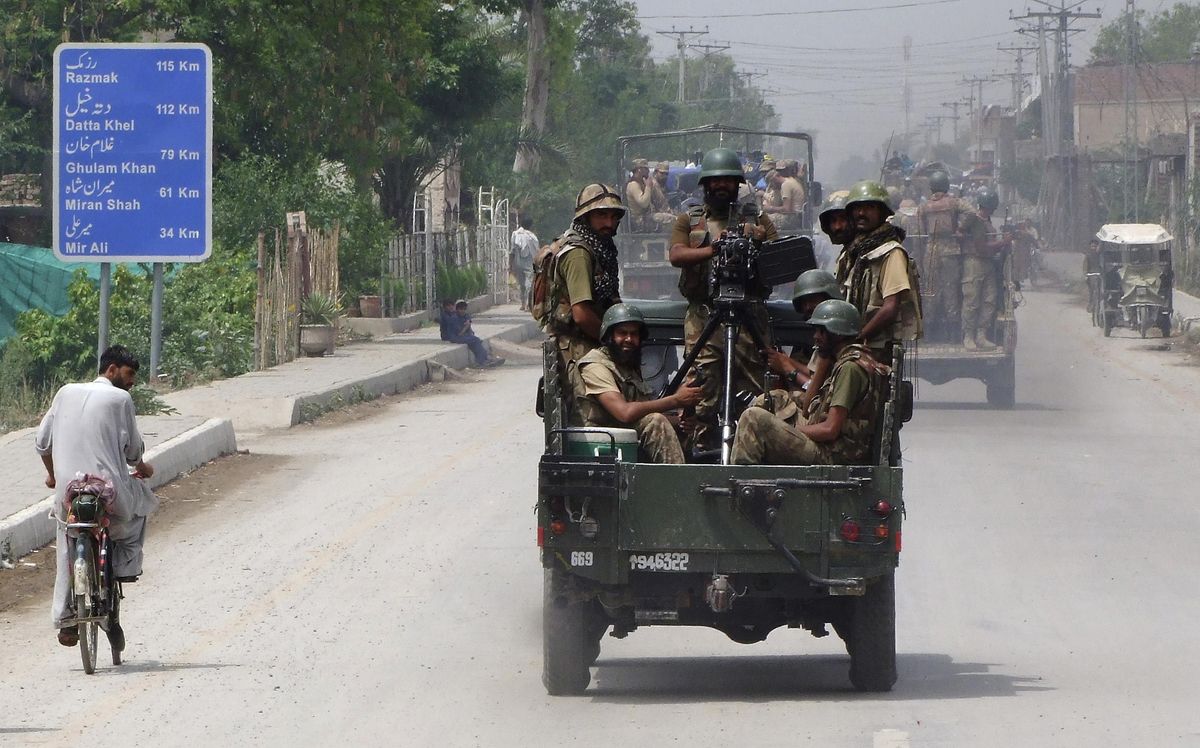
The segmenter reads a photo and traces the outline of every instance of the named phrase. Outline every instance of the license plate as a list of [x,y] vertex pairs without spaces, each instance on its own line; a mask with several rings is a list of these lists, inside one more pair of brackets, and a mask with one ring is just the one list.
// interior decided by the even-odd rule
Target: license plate
[[630,554],[629,561],[631,571],[680,572],[687,572],[690,560],[689,553],[669,552],[650,554]]

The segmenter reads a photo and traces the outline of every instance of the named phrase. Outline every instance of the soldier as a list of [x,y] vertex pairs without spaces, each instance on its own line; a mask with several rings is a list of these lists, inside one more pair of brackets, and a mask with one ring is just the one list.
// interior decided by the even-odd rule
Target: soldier
[[620,302],[617,251],[613,238],[626,211],[619,196],[612,187],[601,183],[592,183],[583,188],[577,196],[576,209],[572,225],[556,242],[557,247],[550,259],[548,305],[544,329],[555,337],[563,370],[567,372],[570,363],[578,360],[599,344],[602,315],[611,306]]
[[609,308],[603,318],[600,336],[602,345],[586,354],[577,364],[571,379],[584,427],[611,427],[634,428],[638,434],[641,453],[651,462],[681,465],[685,461],[678,435],[665,412],[695,406],[703,396],[701,388],[684,383],[673,395],[652,401],[649,387],[642,378],[641,369],[642,342],[648,332],[641,311],[632,305],[621,303]]
[[846,198],[844,194],[834,194],[827,198],[818,217],[819,225],[832,244],[838,247],[839,251],[836,262],[835,278],[840,286],[844,286],[849,277],[851,266],[849,258],[849,249],[856,235],[849,213],[846,209]]
[[636,158],[631,163],[631,177],[626,186],[626,196],[629,206],[630,229],[635,232],[645,232],[653,230],[653,219],[652,190],[649,166],[647,160],[643,158]]
[[963,228],[962,327],[962,345],[968,350],[994,350],[997,346],[988,336],[996,321],[999,284],[999,264],[1003,251],[1011,245],[1011,238],[997,235],[990,218],[999,204],[999,197],[989,188],[985,188],[978,193],[978,213],[970,214]]
[[656,223],[669,222],[674,221],[674,216],[671,211],[667,190],[667,181],[669,174],[669,163],[664,161],[656,164],[650,184],[651,192],[651,203]]
[[847,253],[849,271],[845,282],[846,300],[858,309],[864,320],[860,336],[867,346],[886,359],[891,357],[886,350],[892,341],[918,339],[921,333],[920,303],[915,273],[903,245],[904,231],[886,220],[893,212],[885,189],[874,181],[864,181],[853,186],[846,197],[846,207],[857,234]]
[[[819,269],[811,269],[801,274],[796,283],[792,302],[793,307],[802,319],[808,320],[817,306],[825,300],[842,298],[839,286],[834,276],[827,271]],[[776,349],[769,351],[767,355],[767,364],[771,371],[780,376],[788,389],[800,389],[807,385],[812,376],[816,363],[817,352],[814,346],[803,346],[797,345],[789,356]]]
[[804,212],[806,193],[803,185],[796,176],[796,161],[788,159],[777,162],[777,172],[778,205],[764,205],[764,211],[778,220],[779,226],[792,229],[799,228],[800,222],[799,216]]
[[804,426],[792,426],[776,415],[758,407],[749,408],[740,416],[732,453],[732,462],[736,464],[780,464],[803,465],[858,464],[868,459],[877,415],[881,378],[888,369],[877,363],[856,339],[860,334],[860,315],[853,305],[833,298],[818,305],[809,320],[817,346],[835,362],[830,375],[822,385],[818,404]]
[[959,233],[965,217],[970,211],[965,203],[949,194],[949,175],[938,170],[929,176],[930,199],[917,210],[917,226],[927,238],[923,276],[926,287],[933,290],[929,306],[923,312],[937,338],[949,342],[956,342],[961,339],[960,325],[962,282],[962,262]]
[[[739,187],[744,181],[743,170],[736,153],[726,147],[711,150],[704,156],[699,180],[705,195],[704,204],[679,215],[672,229],[669,258],[672,265],[681,268],[679,289],[689,303],[684,322],[685,345],[689,351],[695,346],[711,312],[709,278],[714,243],[736,217],[730,213]],[[703,448],[713,448],[719,396],[724,391],[724,328],[719,326],[696,359],[696,368],[703,382],[705,397],[696,409],[696,442]],[[748,331],[742,325],[735,351],[733,392],[762,393],[765,370],[763,356]],[[747,288],[751,300],[746,307],[754,321],[755,328],[766,345],[770,343],[769,317],[763,301],[770,294],[771,288]],[[770,219],[760,212],[754,223],[745,224],[746,234],[759,241],[777,238],[777,232]]]

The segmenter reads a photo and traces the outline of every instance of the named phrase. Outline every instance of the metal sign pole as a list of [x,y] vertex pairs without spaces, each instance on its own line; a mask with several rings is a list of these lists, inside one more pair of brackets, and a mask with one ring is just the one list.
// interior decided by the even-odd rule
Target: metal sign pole
[[153,383],[157,379],[161,357],[162,333],[163,265],[164,263],[153,263],[153,284],[151,306],[151,329],[149,381]]
[[103,353],[109,346],[109,303],[111,288],[111,263],[100,263],[99,315],[98,324],[97,366]]

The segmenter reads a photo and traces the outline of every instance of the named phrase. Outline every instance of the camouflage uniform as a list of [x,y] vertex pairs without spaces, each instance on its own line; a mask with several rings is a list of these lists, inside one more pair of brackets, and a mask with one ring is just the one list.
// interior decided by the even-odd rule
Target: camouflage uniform
[[897,293],[901,294],[899,314],[890,331],[883,331],[867,342],[870,348],[878,353],[885,351],[892,340],[918,340],[922,334],[922,319],[916,275],[902,244],[904,233],[890,224],[885,223],[873,232],[856,238],[849,251],[852,262],[845,282],[846,300],[855,306],[867,322],[882,307],[886,298]]
[[574,320],[572,308],[575,304],[590,300],[595,304],[597,313],[601,315],[612,305],[619,302],[619,282],[615,248],[609,253],[607,249],[594,246],[595,241],[586,236],[586,228],[577,223],[557,240],[558,247],[554,254],[550,294],[556,302],[551,311],[545,330],[554,336],[564,372],[572,361],[577,361],[601,343],[582,330]]
[[931,328],[937,329],[939,338],[957,343],[961,338],[959,327],[961,310],[963,260],[959,243],[958,232],[964,215],[971,213],[959,199],[944,193],[933,197],[918,209],[917,221],[920,232],[928,237],[922,274],[924,286],[932,292],[926,299],[928,303],[922,311]]
[[773,464],[806,465],[860,464],[868,459],[877,415],[880,384],[875,364],[862,345],[846,345],[839,354],[830,375],[821,387],[806,425],[815,425],[825,421],[832,406],[846,407],[847,417],[838,438],[831,442],[816,442],[780,417],[759,407],[753,407],[744,412],[739,420],[731,457],[734,464]]
[[[697,430],[696,443],[707,446],[716,425],[724,379],[724,326],[719,326],[696,359],[695,370],[704,376],[703,384],[704,398],[696,408]],[[689,303],[684,320],[685,351],[690,352],[697,342],[711,314],[709,280],[711,260],[682,268],[679,289]],[[696,248],[709,246],[728,227],[728,213],[718,213],[706,205],[679,215],[673,228],[670,246],[680,244]],[[764,360],[748,330],[740,329],[735,348],[733,392],[762,393],[766,367]],[[771,337],[768,313],[763,303],[748,306],[756,328],[766,345],[771,343]],[[770,219],[760,213],[755,223],[766,231],[765,240],[776,239],[778,234]],[[771,289],[757,289],[763,300],[770,294]]]
[[997,314],[998,288],[998,269],[994,253],[985,245],[996,238],[996,232],[990,220],[979,213],[968,214],[964,227],[962,293],[962,332],[964,339],[969,337],[973,339],[980,334],[987,338],[991,337]]
[[[619,392],[626,401],[633,402],[652,400],[652,395],[639,370],[621,366],[614,361],[607,347],[601,346],[588,353],[572,367],[570,378],[584,427],[617,428],[630,428],[629,424],[618,422],[600,402],[598,396],[606,392]],[[669,464],[683,464],[685,460],[680,441],[669,419],[662,412],[645,415],[632,426],[638,433],[641,456],[651,462]]]

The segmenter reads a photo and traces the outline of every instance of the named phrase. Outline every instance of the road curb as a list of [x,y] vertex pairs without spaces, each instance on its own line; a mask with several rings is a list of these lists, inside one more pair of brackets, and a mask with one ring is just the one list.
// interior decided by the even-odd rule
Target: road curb
[[[466,368],[470,361],[470,350],[464,345],[456,345],[453,349],[437,352],[418,359],[394,366],[368,376],[348,381],[320,390],[295,396],[291,408],[290,427],[312,420],[317,416],[360,401],[406,392],[431,380],[430,363],[457,370]],[[515,343],[524,342],[540,334],[540,328],[534,320],[530,319],[506,329],[480,338],[487,343],[497,340]]]
[[[236,451],[236,439],[232,424],[229,420],[214,418],[148,450],[144,459],[155,467],[155,475],[147,481],[151,488],[155,489],[212,460]],[[49,496],[36,503],[0,520],[0,558],[16,559],[52,541],[55,534],[55,523],[48,516],[53,504],[53,496]]]

